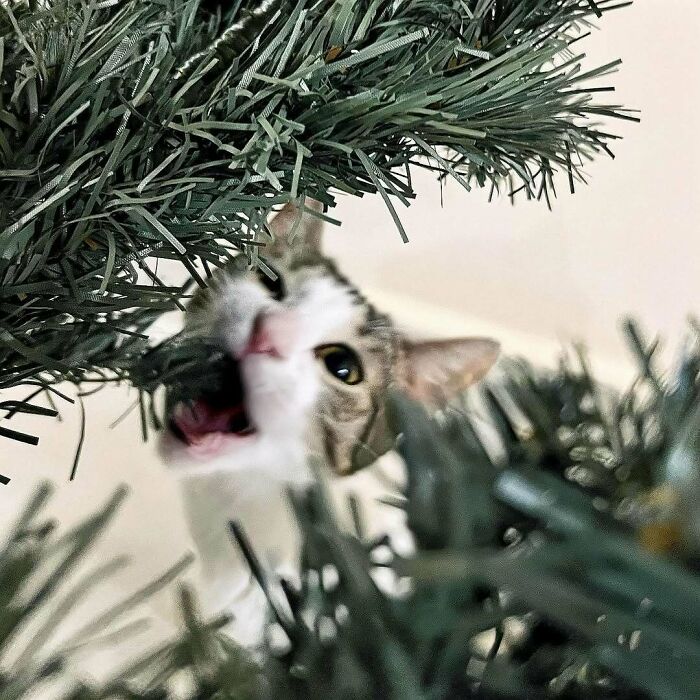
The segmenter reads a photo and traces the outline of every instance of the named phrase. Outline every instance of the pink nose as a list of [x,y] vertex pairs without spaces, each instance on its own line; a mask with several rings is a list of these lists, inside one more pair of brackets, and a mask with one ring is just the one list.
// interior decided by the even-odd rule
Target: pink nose
[[286,309],[266,312],[261,312],[255,319],[247,347],[244,354],[266,354],[276,357],[287,357],[293,352],[299,333],[299,322],[295,313]]

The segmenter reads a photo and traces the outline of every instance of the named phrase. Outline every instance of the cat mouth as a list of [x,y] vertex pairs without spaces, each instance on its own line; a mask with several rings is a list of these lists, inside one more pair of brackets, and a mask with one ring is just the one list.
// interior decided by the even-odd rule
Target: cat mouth
[[246,411],[245,402],[245,392],[237,361],[227,358],[210,387],[198,395],[182,398],[175,403],[170,413],[169,426],[171,433],[188,446],[196,446],[206,441],[213,435],[223,435],[237,437],[246,437],[254,434],[255,430]]

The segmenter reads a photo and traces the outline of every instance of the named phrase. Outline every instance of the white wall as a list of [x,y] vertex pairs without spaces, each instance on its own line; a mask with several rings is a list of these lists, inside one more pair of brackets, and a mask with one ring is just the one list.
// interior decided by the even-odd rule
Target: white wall
[[558,180],[559,197],[549,213],[545,204],[520,200],[513,207],[506,198],[488,204],[486,192],[465,193],[455,182],[447,186],[441,208],[439,187],[430,173],[416,178],[419,197],[408,210],[397,204],[411,242],[403,245],[379,196],[359,202],[346,197],[336,211],[345,226],[329,233],[329,247],[338,255],[351,277],[380,291],[402,318],[406,309],[415,311],[414,299],[439,309],[422,308],[424,317],[435,325],[481,329],[501,335],[508,350],[541,356],[541,350],[562,339],[578,338],[588,340],[604,373],[624,356],[617,324],[621,315],[631,313],[639,317],[650,331],[676,338],[688,312],[697,312],[700,304],[700,199],[698,192],[700,83],[698,76],[697,36],[700,30],[700,6],[693,0],[637,0],[632,7],[608,14],[600,22],[601,30],[582,42],[592,65],[623,58],[621,71],[605,81],[618,87],[617,93],[600,99],[641,109],[641,125],[620,121],[606,126],[625,138],[613,146],[617,160],[602,158],[588,167],[589,183],[570,196],[565,176]]

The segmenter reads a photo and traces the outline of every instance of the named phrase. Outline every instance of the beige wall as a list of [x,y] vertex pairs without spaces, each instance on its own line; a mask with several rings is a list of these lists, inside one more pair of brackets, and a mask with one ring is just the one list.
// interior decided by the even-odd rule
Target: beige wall
[[609,14],[600,22],[601,30],[583,42],[591,65],[623,58],[622,70],[611,78],[618,92],[601,98],[641,109],[641,125],[619,122],[607,126],[626,138],[614,146],[617,160],[601,159],[587,168],[591,183],[570,196],[565,176],[559,179],[558,196],[550,213],[544,204],[521,200],[513,207],[505,198],[489,204],[485,192],[466,193],[454,182],[444,190],[444,206],[440,207],[440,191],[432,176],[424,173],[417,178],[419,197],[408,211],[398,204],[411,243],[403,245],[379,197],[343,200],[336,213],[346,224],[329,235],[331,249],[336,252],[353,278],[394,297],[389,300],[403,318],[405,298],[440,307],[421,313],[435,325],[481,329],[501,334],[508,349],[535,355],[560,339],[584,338],[593,346],[600,364],[615,363],[622,355],[617,323],[622,314],[635,313],[649,330],[676,337],[687,313],[700,311],[700,205],[698,167],[700,163],[700,89],[697,38],[700,28],[700,6],[693,0],[639,0],[630,8]]

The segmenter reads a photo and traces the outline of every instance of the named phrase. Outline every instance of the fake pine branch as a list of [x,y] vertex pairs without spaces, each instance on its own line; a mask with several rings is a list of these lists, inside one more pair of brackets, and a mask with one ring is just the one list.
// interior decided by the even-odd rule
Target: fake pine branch
[[[403,503],[417,552],[409,558],[393,552],[388,538],[366,541],[339,528],[320,491],[294,501],[306,544],[305,575],[301,590],[287,594],[293,619],[284,625],[292,646],[280,659],[285,683],[278,696],[302,699],[347,698],[522,700],[526,698],[692,700],[700,691],[697,669],[700,662],[700,579],[697,572],[700,454],[697,414],[700,405],[699,338],[689,341],[676,373],[665,381],[652,366],[654,352],[631,322],[627,332],[640,361],[640,374],[632,389],[621,396],[602,390],[582,360],[579,368],[567,363],[557,372],[536,371],[525,364],[511,366],[504,381],[485,390],[485,406],[496,437],[484,442],[477,427],[484,424],[462,410],[449,410],[433,421],[420,407],[399,396],[392,398],[390,415],[409,474]],[[405,593],[395,598],[379,591],[373,576],[387,570],[403,582]]]
[[[300,588],[263,571],[239,527],[232,529],[277,611],[261,668],[216,629],[223,621],[202,622],[190,595],[181,598],[185,625],[181,637],[130,665],[107,688],[79,688],[70,698],[149,700],[172,697],[173,681],[187,679],[191,698],[206,700],[262,698],[280,700],[526,700],[695,700],[700,692],[700,581],[697,564],[700,514],[700,339],[689,338],[676,371],[666,378],[657,370],[654,350],[634,324],[626,324],[631,346],[639,361],[639,374],[631,389],[618,395],[598,385],[586,362],[562,364],[557,372],[536,370],[524,363],[507,365],[504,379],[484,389],[479,418],[460,405],[433,417],[399,395],[391,399],[390,416],[408,472],[406,489],[386,503],[403,508],[416,551],[411,556],[397,554],[389,537],[364,539],[361,514],[356,507],[356,533],[341,528],[320,486],[292,500],[304,541]],[[0,554],[0,696],[19,700],[34,698],[72,657],[53,652],[48,625],[32,638],[17,662],[7,653],[13,637],[37,629],[26,622],[42,607],[54,609],[54,622],[70,614],[83,589],[60,596],[55,586],[105,524],[116,500],[62,540],[61,558],[51,526],[36,515],[46,493],[42,491],[20,519]],[[401,583],[401,595],[388,594],[375,583],[378,576]],[[53,576],[44,579],[46,561],[58,562]],[[94,625],[86,627],[86,640],[101,631]],[[488,417],[490,440],[483,439],[484,416]],[[42,590],[31,600],[21,594],[26,590]]]
[[[59,697],[58,688],[66,686],[76,659],[86,650],[119,640],[143,630],[145,619],[127,619],[126,614],[147,598],[171,583],[191,561],[188,555],[156,580],[130,593],[122,600],[114,602],[114,606],[81,625],[68,636],[63,632],[67,618],[80,613],[80,605],[99,584],[124,568],[128,561],[125,557],[109,558],[88,572],[82,572],[66,590],[65,580],[73,575],[87,553],[95,545],[126,495],[126,489],[120,488],[104,506],[77,526],[59,536],[56,531],[56,523],[42,514],[52,489],[47,485],[41,485],[13,525],[0,541],[0,697],[4,700],[20,700],[30,697]],[[110,687],[97,691],[82,686],[59,696],[67,699],[115,700],[140,697],[127,691],[130,675],[126,672]],[[189,633],[194,625],[191,615],[187,620]],[[240,683],[246,681],[241,672]],[[151,665],[155,669],[155,658]]]
[[43,385],[62,379],[130,379],[129,369],[147,346],[146,329],[164,311],[176,308],[186,289],[161,282],[157,261],[178,260],[199,285],[209,272],[241,249],[254,265],[269,237],[265,222],[273,206],[307,195],[332,206],[334,191],[358,195],[379,191],[401,229],[397,207],[414,197],[408,167],[416,165],[456,179],[464,188],[513,182],[529,196],[550,198],[555,170],[563,170],[572,183],[581,177],[581,163],[608,148],[615,137],[596,124],[600,118],[631,118],[624,109],[597,102],[590,82],[614,71],[617,62],[583,72],[576,40],[592,18],[628,3],[584,0],[353,2],[265,0],[257,5],[180,0],[77,3],[67,0],[38,3],[11,0],[0,5],[2,41],[0,109],[0,389],[27,383]]

